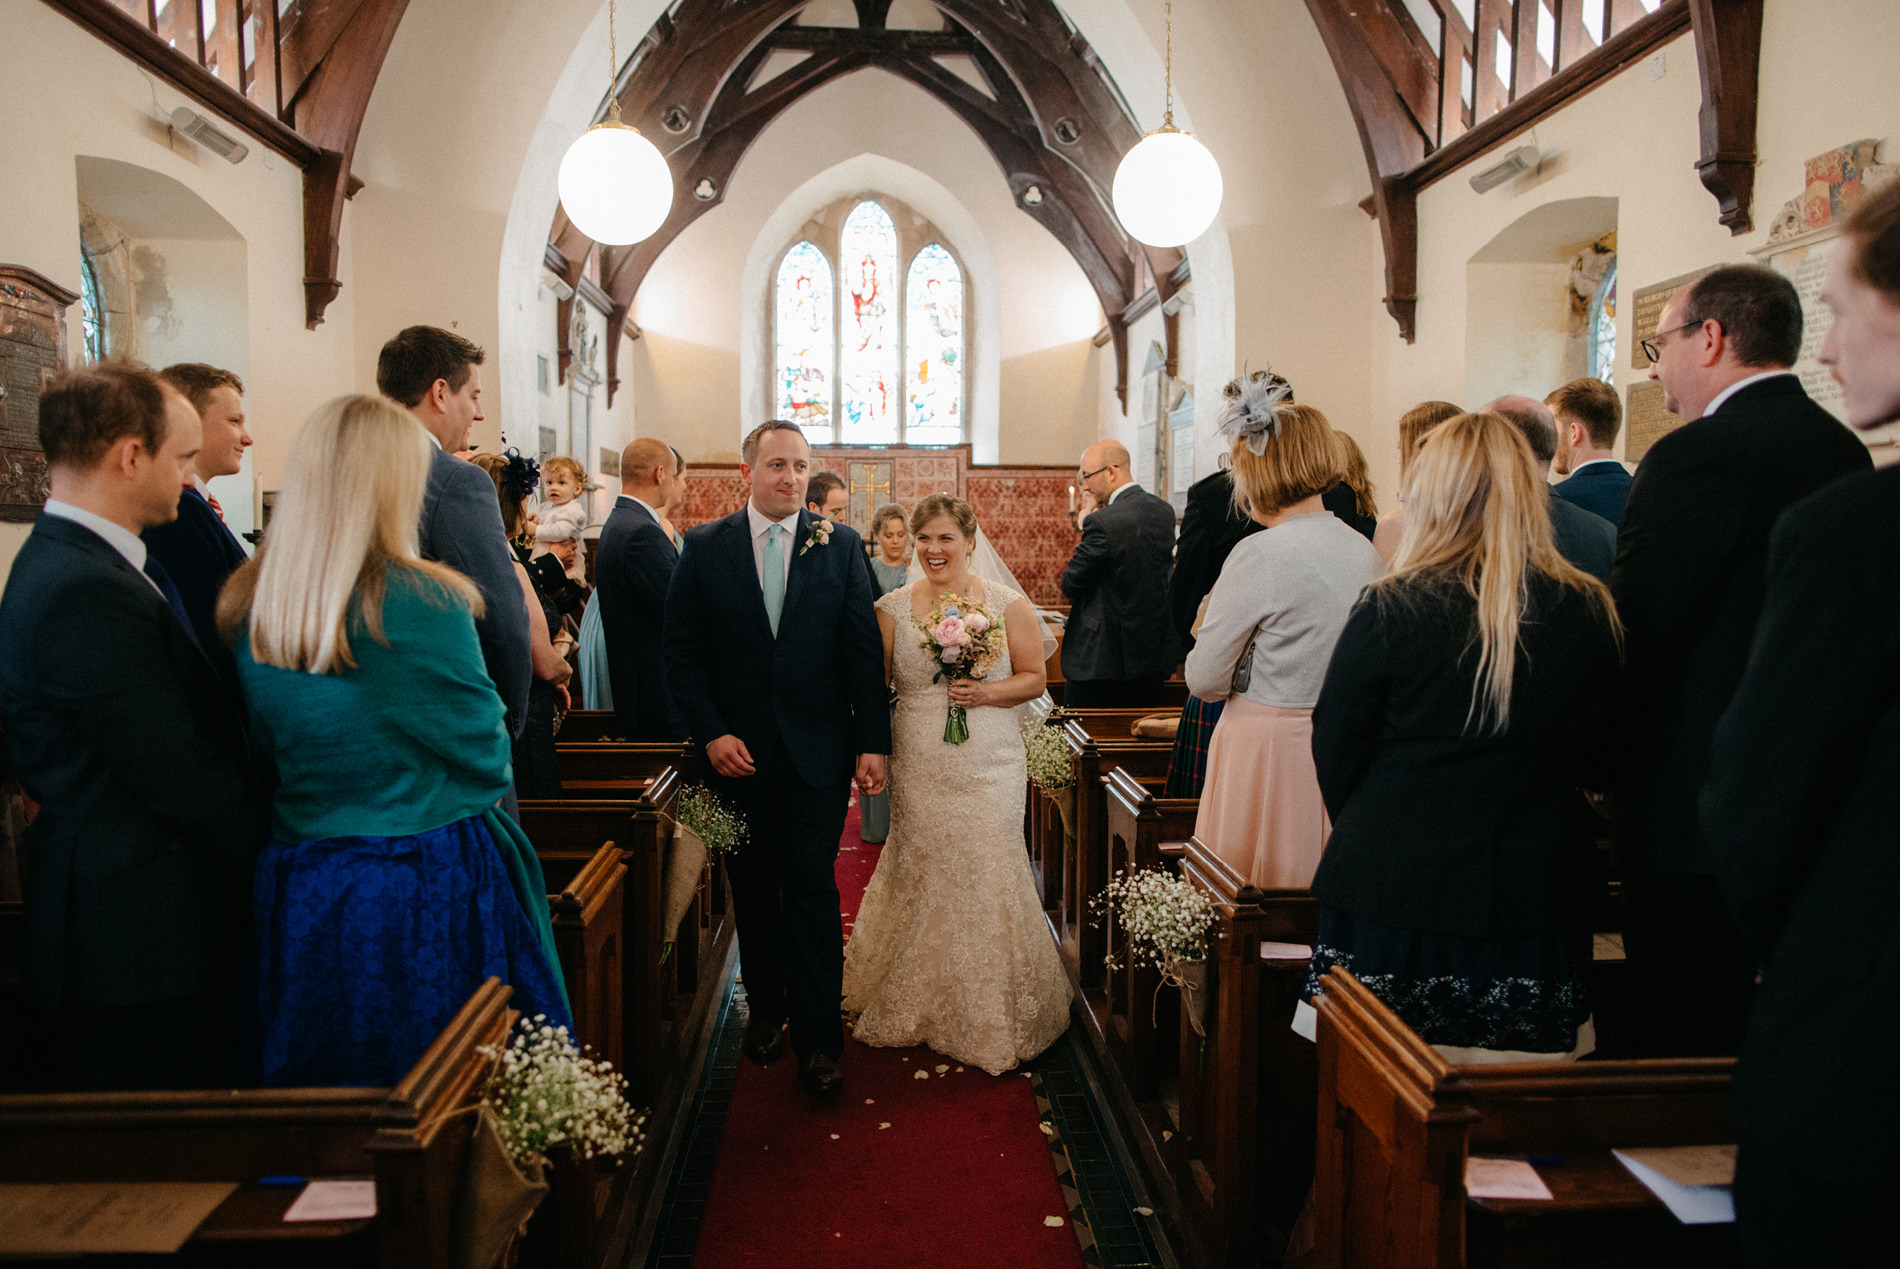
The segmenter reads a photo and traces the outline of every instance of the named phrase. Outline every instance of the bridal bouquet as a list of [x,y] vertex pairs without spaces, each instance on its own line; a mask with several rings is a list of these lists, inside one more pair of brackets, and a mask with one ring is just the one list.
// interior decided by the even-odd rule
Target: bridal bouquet
[[[933,682],[983,679],[1006,650],[1002,619],[981,605],[969,603],[962,596],[946,592],[920,622],[923,632],[921,648],[938,666]],[[959,745],[969,738],[966,708],[953,704],[949,707],[943,741]]]

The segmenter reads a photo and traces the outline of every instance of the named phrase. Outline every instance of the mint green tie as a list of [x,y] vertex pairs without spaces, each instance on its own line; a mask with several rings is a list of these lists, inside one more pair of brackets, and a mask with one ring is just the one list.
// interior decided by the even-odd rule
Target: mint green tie
[[772,632],[776,639],[785,596],[785,575],[783,549],[779,541],[784,532],[783,526],[774,524],[770,529],[763,552],[762,577],[763,598]]

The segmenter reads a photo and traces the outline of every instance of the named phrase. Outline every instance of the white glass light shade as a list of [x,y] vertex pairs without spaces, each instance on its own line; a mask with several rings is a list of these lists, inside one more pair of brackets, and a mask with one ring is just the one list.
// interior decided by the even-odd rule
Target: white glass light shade
[[557,184],[561,204],[576,227],[594,241],[610,245],[628,245],[650,237],[669,215],[674,193],[672,177],[664,155],[637,130],[621,124],[603,123],[590,128],[570,146],[560,165]]
[[1220,207],[1223,191],[1220,169],[1212,154],[1189,133],[1164,129],[1150,133],[1125,155],[1114,178],[1112,194],[1115,210],[1125,230],[1139,242],[1156,247],[1176,247],[1188,243],[1209,228]]

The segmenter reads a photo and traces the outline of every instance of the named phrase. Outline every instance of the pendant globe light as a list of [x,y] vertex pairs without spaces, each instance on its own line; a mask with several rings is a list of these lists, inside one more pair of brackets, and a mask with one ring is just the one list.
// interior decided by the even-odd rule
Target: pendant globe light
[[635,128],[622,122],[616,86],[618,67],[614,4],[610,1],[610,72],[607,119],[591,127],[569,147],[560,165],[557,184],[561,204],[576,227],[597,243],[626,246],[651,236],[667,219],[675,193],[670,168],[661,152]]
[[1172,118],[1172,4],[1166,3],[1166,96],[1163,122],[1125,155],[1114,178],[1112,194],[1115,211],[1125,230],[1139,242],[1157,248],[1182,246],[1207,230],[1219,210],[1223,193],[1222,175],[1213,155],[1191,134],[1174,126]]

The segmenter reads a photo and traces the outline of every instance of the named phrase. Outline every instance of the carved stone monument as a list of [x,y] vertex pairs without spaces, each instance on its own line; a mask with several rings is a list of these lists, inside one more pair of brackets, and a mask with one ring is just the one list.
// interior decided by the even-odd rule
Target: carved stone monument
[[64,310],[79,297],[24,266],[0,265],[0,521],[30,521],[36,518],[46,497],[46,464],[38,433],[40,393],[66,363],[67,346]]

